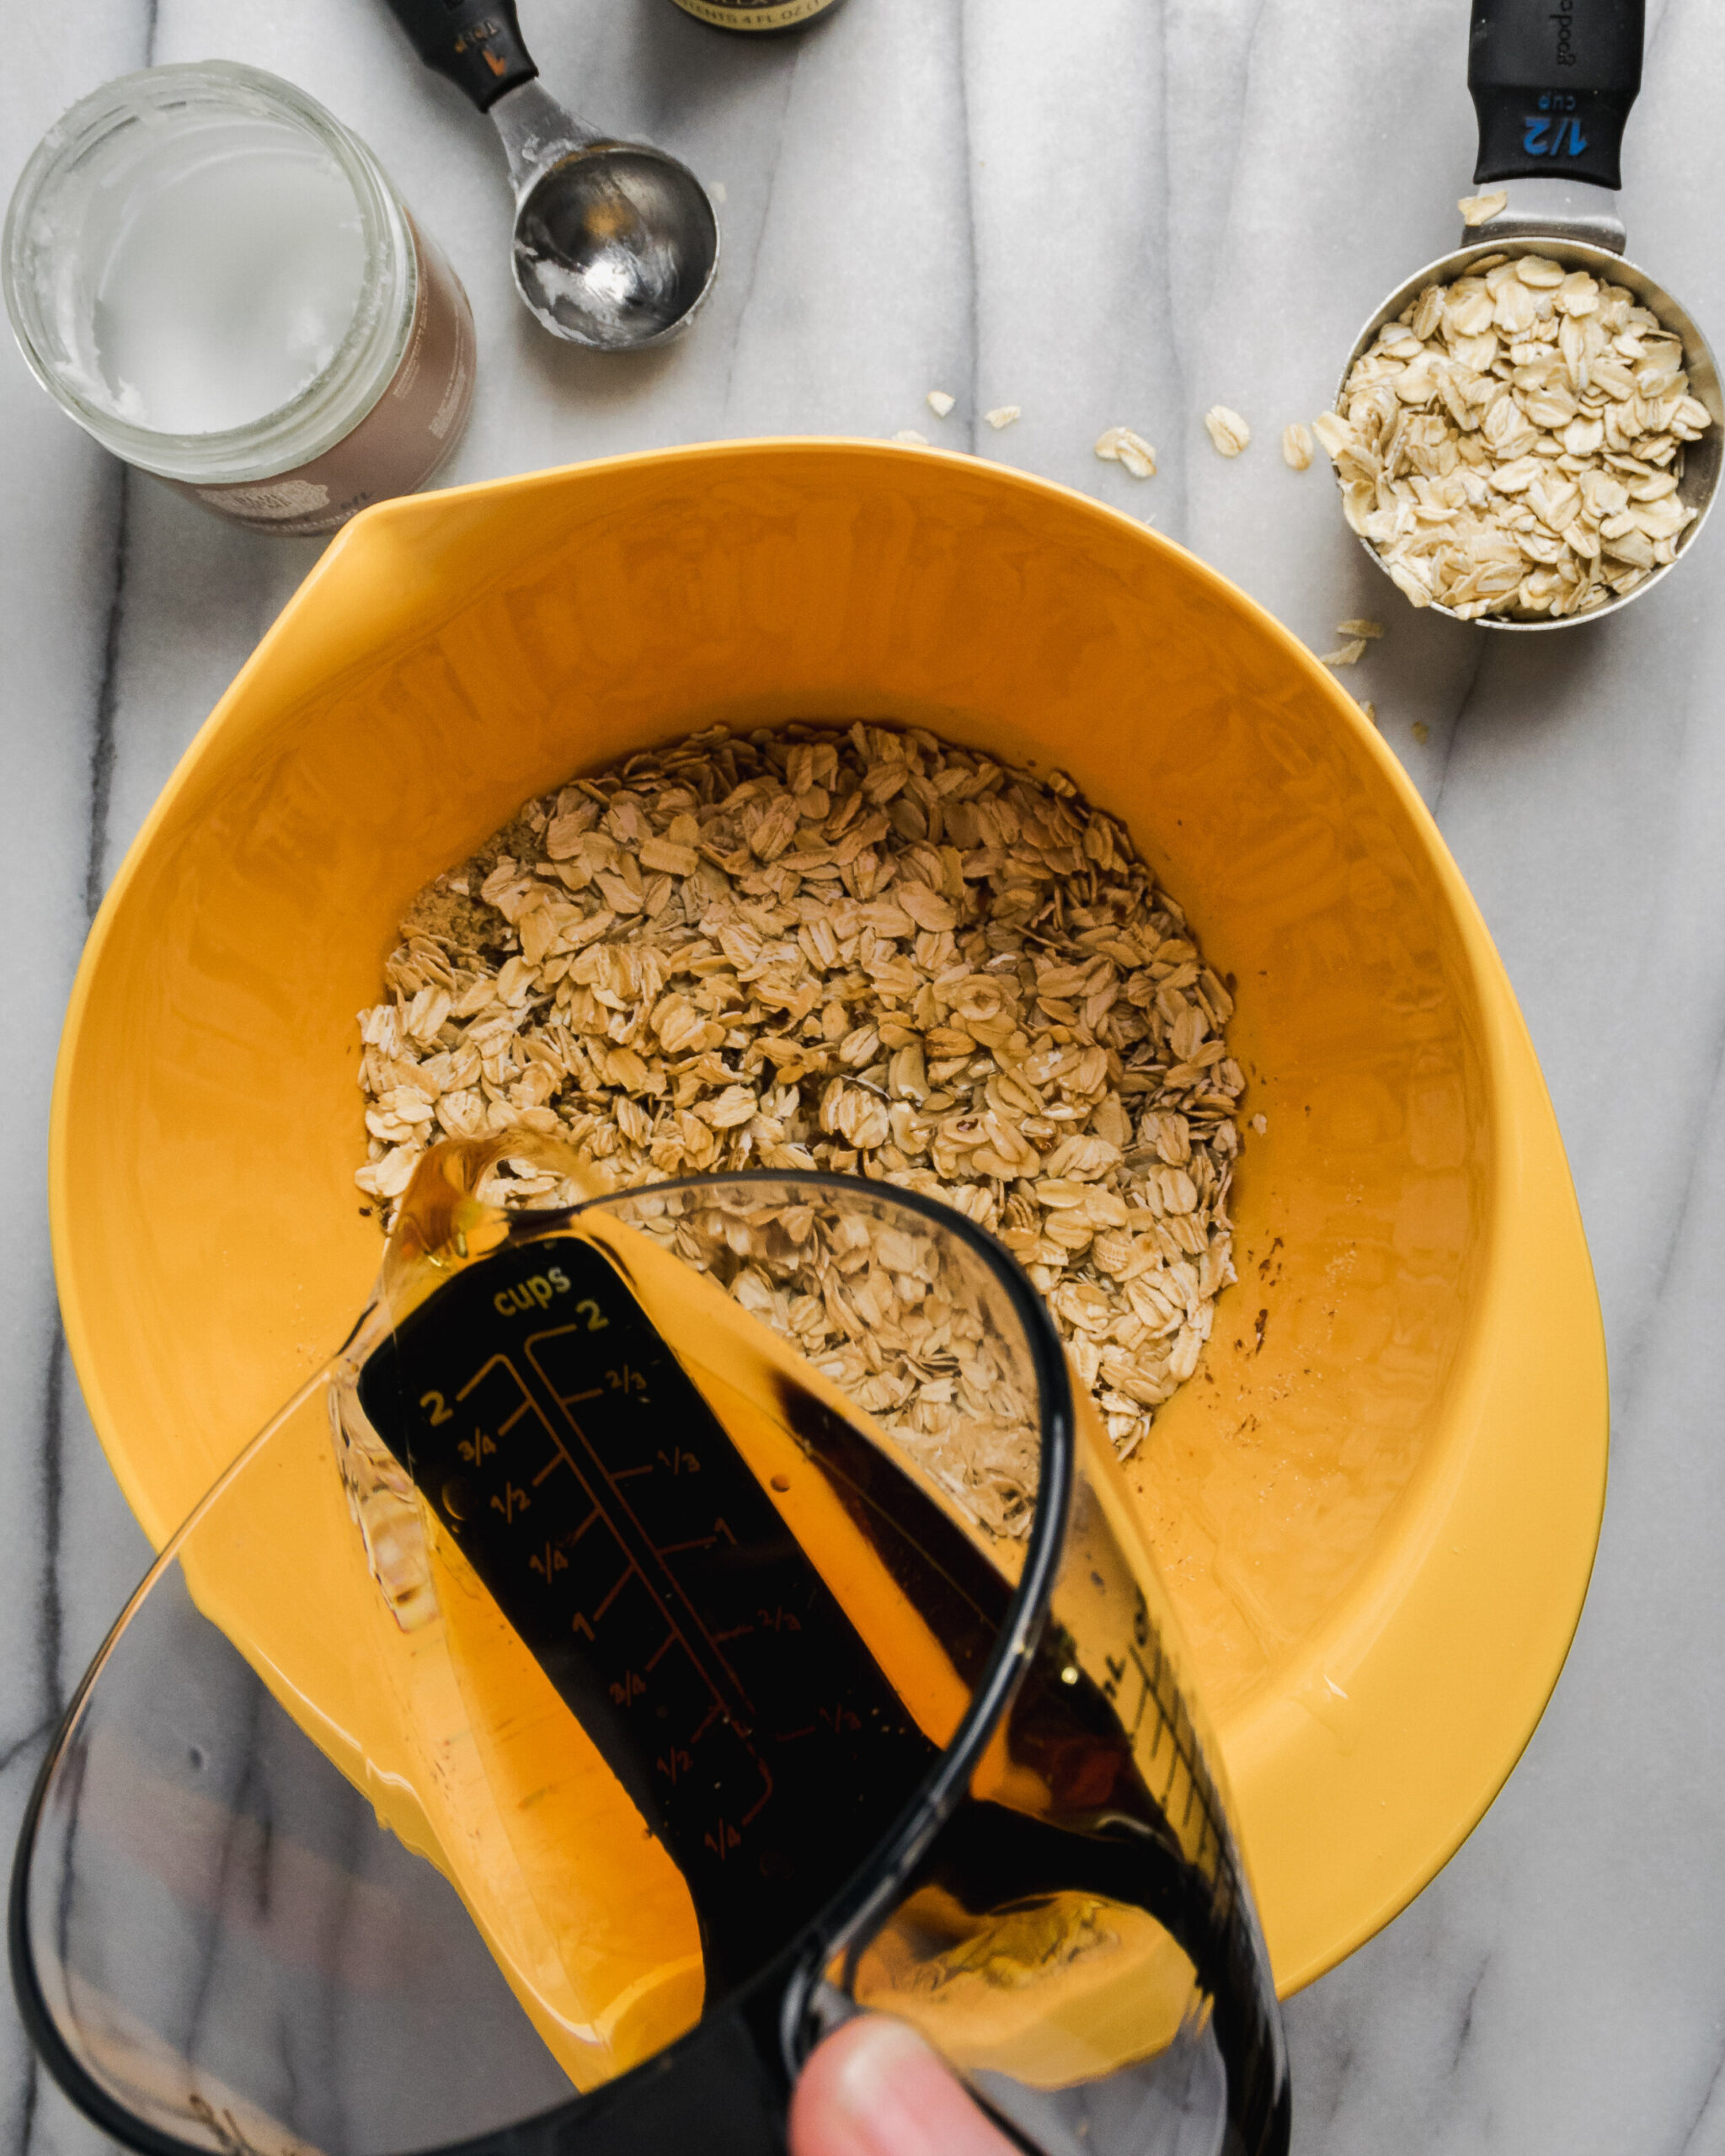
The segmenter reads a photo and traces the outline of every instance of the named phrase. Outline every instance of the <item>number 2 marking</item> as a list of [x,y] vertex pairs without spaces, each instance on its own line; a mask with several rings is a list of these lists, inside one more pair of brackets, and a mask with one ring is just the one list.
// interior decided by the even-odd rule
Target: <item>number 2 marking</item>
[[601,1311],[597,1302],[585,1298],[576,1304],[577,1314],[585,1314],[588,1320],[587,1329],[590,1333],[608,1326],[609,1320]]
[[422,1396],[419,1403],[421,1407],[429,1411],[430,1421],[434,1428],[452,1418],[454,1411],[447,1406],[441,1393],[435,1390]]

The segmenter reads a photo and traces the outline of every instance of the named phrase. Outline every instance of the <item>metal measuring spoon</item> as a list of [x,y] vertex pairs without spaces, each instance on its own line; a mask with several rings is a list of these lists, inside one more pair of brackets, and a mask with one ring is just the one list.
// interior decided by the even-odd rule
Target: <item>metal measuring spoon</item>
[[545,92],[521,35],[514,0],[387,0],[425,63],[452,81],[495,125],[505,145],[516,200],[513,247],[514,280],[526,305],[547,330],[564,339],[607,350],[634,350],[661,343],[682,329],[712,286],[720,251],[717,217],[705,189],[685,164],[649,145],[617,141],[595,133]]
[[[1681,341],[1689,392],[1706,408],[1713,424],[1682,450],[1678,496],[1697,513],[1676,542],[1680,561],[1706,521],[1725,457],[1725,403],[1713,355],[1690,315],[1622,251],[1626,236],[1615,202],[1623,129],[1641,83],[1644,0],[1473,0],[1467,82],[1478,117],[1479,148],[1473,180],[1507,196],[1504,208],[1466,232],[1462,247],[1419,270],[1387,297],[1361,329],[1343,371],[1335,407],[1342,411],[1348,377],[1380,334],[1431,284],[1450,284],[1485,259],[1535,253],[1626,288]],[[1596,620],[1649,590],[1676,561],[1657,567],[1635,588],[1573,615],[1516,619],[1488,614],[1474,617],[1482,627],[1514,630],[1550,630]],[[1362,536],[1366,552],[1388,574],[1377,550]],[[1434,600],[1431,612],[1461,618]]]

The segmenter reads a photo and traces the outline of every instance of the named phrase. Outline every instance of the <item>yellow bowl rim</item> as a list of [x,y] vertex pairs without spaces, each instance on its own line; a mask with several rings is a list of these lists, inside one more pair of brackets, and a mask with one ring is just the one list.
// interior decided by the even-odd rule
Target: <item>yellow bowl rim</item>
[[[1006,489],[1043,498],[1129,531],[1138,542],[1179,558],[1183,571],[1231,608],[1243,611],[1323,693],[1338,718],[1389,786],[1451,911],[1477,985],[1482,1058],[1501,1129],[1493,1161],[1492,1232],[1482,1272],[1487,1283],[1501,1279],[1509,1226],[1502,1193],[1510,1157],[1548,1145],[1567,1188],[1567,1165],[1525,1023],[1479,909],[1414,784],[1376,728],[1308,648],[1253,598],[1188,550],[1125,512],[1058,482],[959,451],[841,435],[784,435],[704,441],[581,461],[392,499],[369,507],[341,529],[272,622],[184,751],[115,872],[91,926],[69,998],[56,1060],[50,1117],[48,1186],[51,1238],[65,1337],[93,1425],[130,1504],[147,1518],[149,1498],[115,1458],[123,1421],[99,1379],[78,1276],[69,1209],[67,1126],[79,1033],[111,928],[154,841],[221,743],[231,710],[326,580],[376,537],[492,495],[553,491],[571,481],[665,465],[841,452],[883,460],[915,456],[988,477]],[[1591,1486],[1591,1501],[1563,1549],[1546,1551],[1546,1571],[1562,1572],[1550,1614],[1562,1622],[1537,1673],[1537,1705],[1480,1770],[1479,1796],[1402,1876],[1336,1923],[1324,1945],[1276,1972],[1284,1997],[1305,1987],[1369,1940],[1413,1900],[1472,1833],[1519,1761],[1560,1678],[1585,1599],[1604,1513],[1608,1425],[1603,1327],[1583,1241],[1580,1251],[1591,1302],[1569,1315],[1583,1337],[1571,1347],[1596,1364],[1597,1428],[1574,1432],[1570,1457],[1577,1482]],[[1299,1667],[1316,1674],[1351,1641],[1370,1643],[1385,1627],[1397,1565],[1394,1544],[1357,1577],[1341,1603],[1303,1642]],[[1477,1324],[1469,1328],[1455,1383],[1456,1396],[1487,1390]],[[1458,1486],[1479,1471],[1477,1446],[1445,1470]],[[1275,1688],[1288,1700],[1298,1689],[1290,1668]]]

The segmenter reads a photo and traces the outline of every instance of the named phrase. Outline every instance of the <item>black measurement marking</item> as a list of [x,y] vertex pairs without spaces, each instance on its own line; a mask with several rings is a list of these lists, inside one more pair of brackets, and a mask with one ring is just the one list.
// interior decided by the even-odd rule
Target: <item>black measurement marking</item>
[[[935,1757],[729,1437],[608,1262],[590,1245],[558,1237],[557,1257],[576,1291],[574,1321],[525,1331],[516,1289],[545,1264],[542,1243],[506,1251],[459,1275],[411,1316],[361,1375],[362,1404],[687,1877],[702,1922],[711,1984],[722,1989],[750,1973],[834,1892],[883,1835]],[[396,1403],[435,1387],[449,1410],[443,1422],[401,1418]],[[470,1491],[458,1518],[441,1493],[458,1465]],[[782,1753],[782,1728],[809,1732]]]
[[[709,2004],[761,1967],[870,1856],[934,1764],[934,1755],[727,1432],[601,1253],[572,1235],[555,1237],[558,1259],[577,1289],[576,1323],[516,1332],[527,1308],[513,1299],[544,1258],[542,1241],[510,1248],[458,1275],[415,1312],[361,1374],[360,1402],[684,1874],[701,1922]],[[1179,1936],[1217,1995],[1218,2028],[1249,2020],[1254,1946],[1233,1854],[1185,1707],[1141,1601],[1106,1643],[1106,1684],[1063,1682],[1079,1649],[1051,1627],[1012,1715],[1012,1755],[1051,1796],[1048,1820],[969,1799],[931,1851],[922,1876],[975,1912],[1071,1890],[1146,1908]],[[858,1430],[784,1378],[772,1406],[940,1641],[960,1679],[975,1682],[998,1634],[1010,1591],[938,1510]]]

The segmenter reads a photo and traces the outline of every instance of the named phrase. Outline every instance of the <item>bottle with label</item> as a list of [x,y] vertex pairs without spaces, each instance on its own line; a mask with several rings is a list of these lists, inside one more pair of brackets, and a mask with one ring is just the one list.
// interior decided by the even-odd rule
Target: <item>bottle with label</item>
[[697,19],[721,29],[758,35],[784,31],[798,28],[836,12],[843,0],[674,0],[674,3]]

